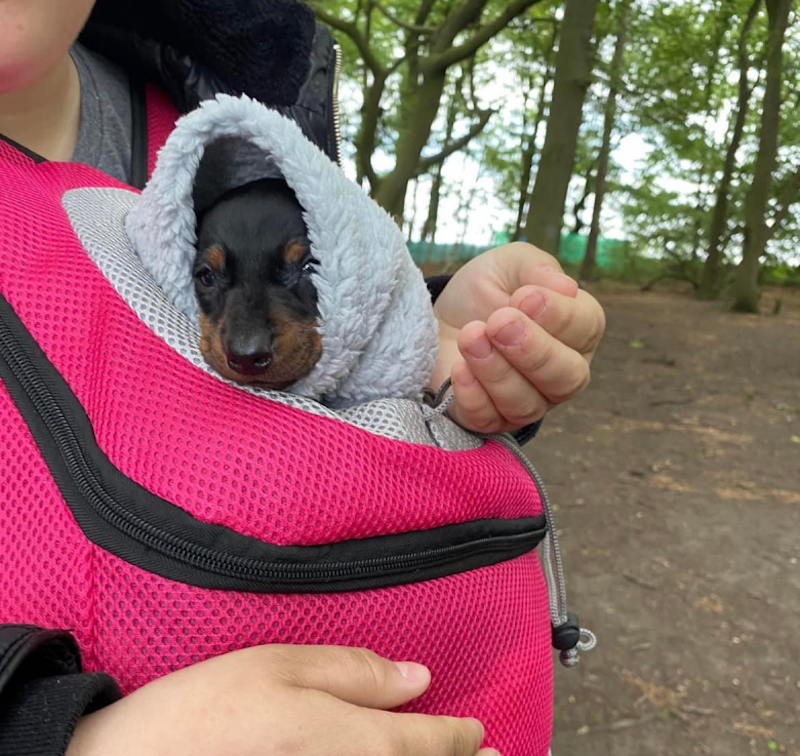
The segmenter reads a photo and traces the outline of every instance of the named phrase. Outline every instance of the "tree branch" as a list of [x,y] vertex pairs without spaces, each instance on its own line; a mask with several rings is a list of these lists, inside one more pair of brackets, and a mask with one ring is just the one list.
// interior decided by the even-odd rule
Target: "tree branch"
[[437,154],[420,159],[417,168],[415,172],[415,176],[420,176],[427,172],[433,167],[442,163],[451,155],[461,150],[465,147],[477,136],[483,131],[492,116],[497,111],[493,110],[483,110],[479,112],[479,120],[472,125],[467,133],[458,139],[449,144]]
[[445,18],[437,29],[437,33],[433,39],[433,48],[444,52],[449,48],[457,35],[479,19],[489,0],[461,0],[457,7],[447,13]]
[[423,0],[414,21],[415,25],[420,26],[425,24],[435,4],[436,0]]
[[374,55],[365,36],[358,28],[355,23],[345,21],[319,7],[322,0],[311,0],[315,15],[322,22],[348,36],[355,45],[366,67],[376,76],[380,75],[384,72],[384,68]]
[[378,2],[374,2],[374,7],[378,9],[386,18],[399,27],[408,31],[419,34],[431,34],[437,31],[435,27],[414,24],[406,22],[399,18],[388,9]]
[[[440,73],[455,64],[474,55],[479,49],[507,26],[511,21],[542,0],[513,0],[507,6],[505,10],[492,21],[478,28],[466,42],[437,54],[433,54],[421,63],[421,68],[424,73]],[[552,19],[545,19],[548,23]]]

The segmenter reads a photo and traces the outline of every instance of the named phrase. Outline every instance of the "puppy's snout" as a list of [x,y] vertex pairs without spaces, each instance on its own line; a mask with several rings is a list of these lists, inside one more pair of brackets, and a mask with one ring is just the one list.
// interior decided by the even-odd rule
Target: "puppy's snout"
[[272,363],[273,357],[273,336],[266,332],[242,337],[234,338],[227,343],[225,348],[228,365],[231,369],[240,374],[253,376],[262,374],[268,370]]

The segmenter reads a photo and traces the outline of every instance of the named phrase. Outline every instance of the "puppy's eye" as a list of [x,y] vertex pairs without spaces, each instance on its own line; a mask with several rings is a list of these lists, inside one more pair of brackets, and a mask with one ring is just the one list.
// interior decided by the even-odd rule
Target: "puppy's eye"
[[196,278],[202,287],[211,288],[216,284],[217,279],[213,271],[208,267],[204,267],[196,273]]
[[319,261],[312,257],[307,257],[304,261],[301,268],[301,272],[305,275],[310,275],[316,272],[315,264],[316,266]]

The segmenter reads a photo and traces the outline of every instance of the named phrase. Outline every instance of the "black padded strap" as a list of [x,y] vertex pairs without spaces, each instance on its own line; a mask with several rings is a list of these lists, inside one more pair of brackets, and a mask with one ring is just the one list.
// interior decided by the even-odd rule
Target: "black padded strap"
[[43,629],[27,625],[0,625],[0,755],[9,756],[62,756],[65,752],[79,718],[117,700],[121,694],[113,679],[103,674],[81,674],[80,653],[74,639],[65,631]]

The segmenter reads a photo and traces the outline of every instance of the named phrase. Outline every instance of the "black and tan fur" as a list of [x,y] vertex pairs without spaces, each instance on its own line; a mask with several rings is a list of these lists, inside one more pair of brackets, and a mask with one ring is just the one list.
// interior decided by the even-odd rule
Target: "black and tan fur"
[[283,180],[267,179],[254,182],[225,194],[199,218],[197,253],[193,268],[194,285],[200,312],[201,350],[206,362],[226,378],[241,383],[255,383],[277,389],[284,389],[309,373],[321,356],[321,338],[317,330],[318,309],[313,277],[318,261],[312,257],[300,206],[294,194]]

